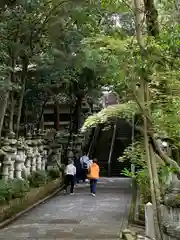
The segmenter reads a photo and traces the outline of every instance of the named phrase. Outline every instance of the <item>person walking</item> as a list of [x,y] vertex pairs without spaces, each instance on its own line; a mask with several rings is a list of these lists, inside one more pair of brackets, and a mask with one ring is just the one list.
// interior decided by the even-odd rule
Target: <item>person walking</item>
[[89,172],[88,177],[90,181],[90,191],[92,195],[92,196],[96,196],[96,188],[97,182],[99,178],[99,175],[100,169],[97,163],[97,159],[95,158],[94,157],[93,162],[90,166],[89,168]]
[[65,169],[65,183],[64,190],[67,194],[67,189],[69,185],[71,185],[70,190],[70,195],[73,195],[74,193],[75,178],[76,174],[76,166],[75,168],[74,163],[71,159]]
[[84,179],[83,178],[82,173],[82,166],[80,160],[81,159],[75,158],[74,164],[76,168],[76,183],[78,184],[80,180]]
[[86,154],[85,152],[84,154],[80,159],[81,164],[82,166],[83,182],[85,182],[87,178],[88,170],[90,166],[92,163],[89,159],[89,158]]

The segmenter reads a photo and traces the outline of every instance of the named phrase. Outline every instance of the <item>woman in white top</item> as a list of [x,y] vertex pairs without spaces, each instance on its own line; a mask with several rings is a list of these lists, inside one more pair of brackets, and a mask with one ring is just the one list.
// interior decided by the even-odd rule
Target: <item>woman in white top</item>
[[71,195],[75,194],[74,193],[75,176],[76,174],[76,167],[74,166],[74,162],[71,160],[70,160],[68,165],[66,166],[65,171],[65,185],[64,189],[67,194],[67,189],[69,185],[71,185],[70,192]]

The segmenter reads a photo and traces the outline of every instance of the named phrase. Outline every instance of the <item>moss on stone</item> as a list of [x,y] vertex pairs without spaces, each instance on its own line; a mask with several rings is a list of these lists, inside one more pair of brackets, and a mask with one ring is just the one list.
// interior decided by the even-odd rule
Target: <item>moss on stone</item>
[[169,206],[170,207],[176,208],[180,207],[180,194],[170,193],[171,194],[166,194],[164,200],[165,205]]
[[176,199],[180,200],[180,194],[177,194],[176,197]]

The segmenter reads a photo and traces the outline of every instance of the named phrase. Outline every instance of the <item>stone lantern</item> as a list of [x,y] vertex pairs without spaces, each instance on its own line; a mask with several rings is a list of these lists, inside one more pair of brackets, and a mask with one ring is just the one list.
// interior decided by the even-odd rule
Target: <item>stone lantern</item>
[[4,146],[3,145],[2,150],[4,153],[2,165],[2,171],[1,176],[2,174],[2,179],[7,180],[10,178],[13,178],[14,173],[13,170],[12,172],[13,168],[11,168],[12,164],[11,159],[11,157],[14,152],[10,146]]
[[37,172],[39,170],[41,170],[42,160],[43,144],[42,135],[40,130],[39,130],[37,135],[36,136],[36,152],[35,150],[36,156],[36,168]]
[[44,170],[46,169],[46,165],[48,157],[48,148],[45,144],[43,147],[42,158],[42,162],[41,169]]
[[35,134],[34,133],[32,142],[33,146],[33,159],[31,165],[31,172],[37,171],[37,165],[39,154],[38,149],[38,145],[39,141],[37,139]]
[[24,144],[23,143],[23,139],[21,138],[20,137],[17,143],[17,155],[15,163],[15,177],[19,179],[22,179],[22,171],[23,171],[25,166],[24,164],[26,159],[25,148]]
[[61,161],[62,151],[62,145],[59,145],[57,151],[56,150],[57,161],[59,165],[61,165]]
[[17,153],[17,145],[16,147],[17,140],[15,138],[15,134],[14,132],[10,132],[6,138],[5,137],[4,145],[8,146],[9,150],[6,151],[8,151],[7,154],[8,152],[10,163],[11,161],[9,168],[9,179],[13,179],[14,177],[14,169],[15,171],[14,167],[16,159]]
[[67,154],[68,160],[74,160],[73,148],[72,143],[71,141],[68,148],[68,153]]
[[164,202],[165,205],[164,206],[162,209],[162,214],[164,222],[163,223],[163,227],[164,233],[173,239],[179,239],[180,233],[180,180],[177,179],[172,181],[169,187],[169,192],[165,195]]
[[33,150],[32,137],[31,133],[28,133],[26,139],[26,143],[27,147],[26,152],[27,157],[26,158],[25,165],[27,170],[27,174],[28,176],[31,172],[31,165],[33,157]]

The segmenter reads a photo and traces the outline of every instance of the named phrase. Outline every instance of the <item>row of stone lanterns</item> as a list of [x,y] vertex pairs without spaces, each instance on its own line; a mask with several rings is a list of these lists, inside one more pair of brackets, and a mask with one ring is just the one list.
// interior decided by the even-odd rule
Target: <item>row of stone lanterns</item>
[[[54,141],[47,145],[47,143],[44,139],[44,134],[40,132],[37,134],[28,134],[26,138],[19,138],[17,141],[15,138],[15,134],[13,133],[9,134],[8,136],[3,139],[3,145],[0,150],[0,154],[1,158],[0,161],[1,165],[0,166],[0,170],[1,178],[6,180],[15,178],[22,179],[22,177],[26,177],[32,172],[40,170],[45,170],[48,158],[50,152],[53,152],[52,156],[50,165],[57,165],[57,161],[60,166],[62,164],[61,161],[62,154],[64,154],[64,150],[67,146],[69,137],[69,134],[58,134]],[[80,134],[76,134],[78,135],[73,135],[72,140],[69,144],[69,146],[67,150],[67,154],[68,160],[74,160],[74,157],[80,158],[82,154],[83,145],[84,141],[84,136]]]
[[32,135],[28,134],[27,138],[20,138],[17,140],[15,139],[15,135],[13,132],[3,139],[3,145],[1,149],[1,177],[6,180],[15,178],[22,179],[22,173],[26,176],[28,176],[31,172],[39,170],[45,170],[45,167],[47,159],[47,147],[45,144],[44,140],[40,134],[31,136]]

